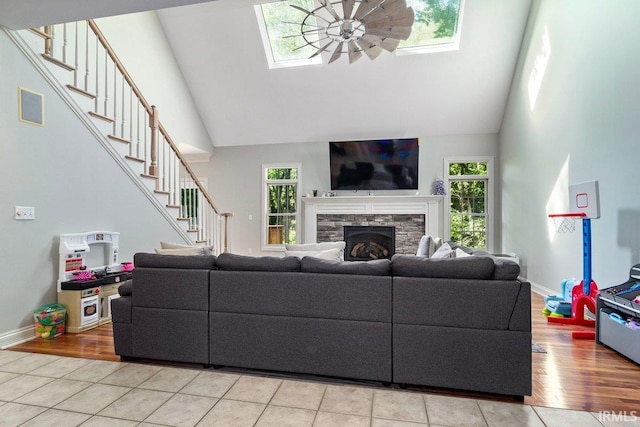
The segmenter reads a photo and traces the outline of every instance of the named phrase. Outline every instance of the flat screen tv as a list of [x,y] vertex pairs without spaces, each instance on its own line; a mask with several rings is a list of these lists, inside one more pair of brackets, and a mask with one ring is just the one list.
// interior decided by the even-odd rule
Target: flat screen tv
[[387,139],[334,142],[329,143],[330,152],[331,190],[418,190],[418,180],[419,142],[418,138],[407,138],[403,139]]

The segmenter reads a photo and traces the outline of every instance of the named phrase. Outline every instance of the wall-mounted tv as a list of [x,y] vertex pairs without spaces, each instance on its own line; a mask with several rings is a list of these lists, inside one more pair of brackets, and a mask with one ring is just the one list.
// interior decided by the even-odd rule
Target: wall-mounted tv
[[334,142],[329,143],[330,152],[331,190],[418,190],[419,138],[406,138],[404,139],[387,139]]

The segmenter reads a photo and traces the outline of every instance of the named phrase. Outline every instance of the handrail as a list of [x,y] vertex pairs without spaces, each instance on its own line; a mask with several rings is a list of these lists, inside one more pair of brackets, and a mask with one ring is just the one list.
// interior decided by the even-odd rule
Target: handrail
[[[197,231],[196,242],[212,243],[226,252],[228,248],[228,220],[233,214],[220,212],[210,195],[200,182],[184,156],[180,151],[158,117],[158,108],[147,101],[95,21],[87,20],[84,26],[81,21],[74,24],[59,24],[31,30],[45,39],[45,57],[65,66],[74,72],[72,90],[94,98],[94,111],[89,112],[92,116],[105,121],[113,126],[113,134],[105,135],[111,140],[126,144],[128,152],[125,156],[133,161],[142,163],[145,171],[142,176],[155,178],[155,193],[166,194],[169,201],[166,206],[180,209],[179,219],[188,220],[187,231]],[[72,50],[75,63],[72,67],[66,61],[68,48]],[[68,25],[75,25],[75,31],[68,37]],[[57,37],[56,30],[62,26],[62,37]],[[84,88],[76,86],[83,76]]]
[[165,138],[185,168],[195,181],[202,193],[214,210],[215,214],[221,214],[212,199],[208,193],[204,189],[196,178],[196,175],[190,167],[188,163],[177,147],[164,127],[158,120],[157,115],[157,111],[147,101],[131,77],[122,63],[119,59],[101,31],[93,20],[87,20],[89,26],[96,35],[121,73],[149,114],[153,119],[155,123],[158,123],[158,128]]

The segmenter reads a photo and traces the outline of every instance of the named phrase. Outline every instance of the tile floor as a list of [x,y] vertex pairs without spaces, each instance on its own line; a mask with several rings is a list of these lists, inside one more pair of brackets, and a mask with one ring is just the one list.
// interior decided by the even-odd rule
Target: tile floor
[[607,417],[602,414],[531,406],[521,404],[461,398],[391,389],[235,374],[216,371],[119,362],[111,362],[0,350],[0,426],[110,426],[255,426],[259,427],[324,426],[418,427],[423,426],[595,426],[640,425],[630,413],[628,417]]

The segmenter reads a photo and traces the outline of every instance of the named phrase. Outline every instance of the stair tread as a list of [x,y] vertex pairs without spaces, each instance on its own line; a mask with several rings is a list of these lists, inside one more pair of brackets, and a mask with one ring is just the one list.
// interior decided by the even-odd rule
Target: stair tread
[[110,134],[106,136],[112,140],[127,144],[130,144],[130,141],[120,137]]
[[128,155],[123,156],[127,159],[138,162],[143,163],[145,163],[145,160],[143,159]]
[[75,67],[74,67],[59,60],[47,54],[41,54],[42,57],[46,60],[56,65],[69,71],[75,71]]
[[82,95],[92,99],[95,99],[96,97],[95,95],[84,90],[73,85],[69,84],[65,86],[70,90],[74,92]]
[[116,121],[114,119],[100,114],[92,111],[89,111],[88,114],[93,117],[106,121],[112,123]]

